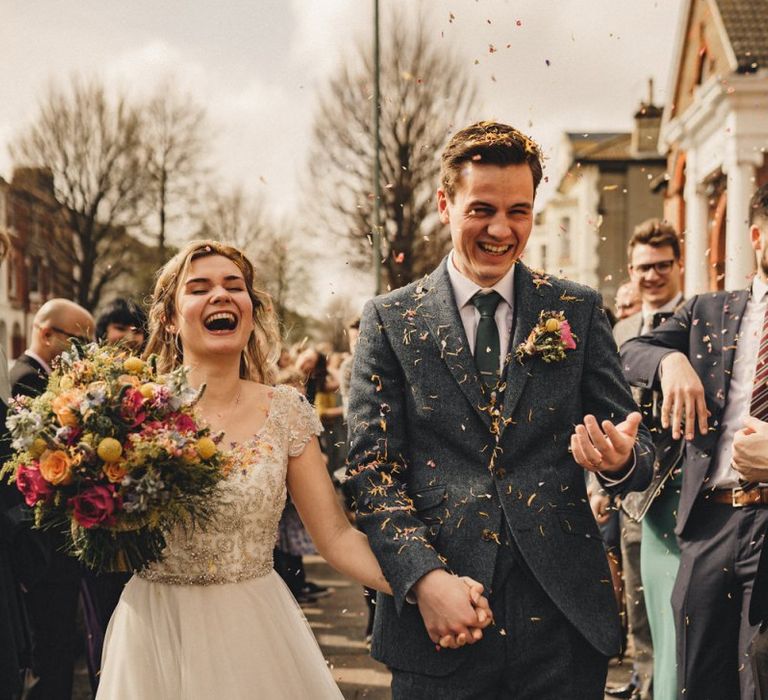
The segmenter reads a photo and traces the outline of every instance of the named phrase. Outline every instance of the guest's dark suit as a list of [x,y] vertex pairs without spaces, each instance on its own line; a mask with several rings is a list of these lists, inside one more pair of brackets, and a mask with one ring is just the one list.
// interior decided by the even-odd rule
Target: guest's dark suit
[[[26,667],[29,648],[29,641],[21,589],[11,563],[11,554],[13,550],[15,525],[7,516],[8,512],[12,512],[19,500],[16,487],[0,482],[0,700],[7,700],[18,697],[22,690],[20,670]],[[8,459],[10,450],[6,434],[0,434],[0,467]],[[0,425],[5,425],[7,407],[4,401],[0,400]],[[5,355],[0,350],[0,362],[5,362]]]
[[752,642],[751,653],[752,668],[756,686],[757,696],[760,700],[768,700],[768,553],[763,545],[757,572],[754,580],[749,612],[749,620],[752,625],[760,625],[759,631]]
[[[455,301],[445,261],[424,280],[368,302],[363,313],[350,393],[350,479],[357,503],[359,527],[367,534],[395,596],[379,595],[372,644],[372,656],[405,675],[403,683],[393,681],[393,697],[495,697],[499,691],[513,692],[516,698],[580,697],[601,699],[607,658],[620,650],[620,630],[610,576],[599,532],[587,503],[584,473],[568,452],[572,428],[588,413],[618,422],[637,409],[621,373],[616,348],[598,296],[592,289],[564,281],[534,276],[521,262],[516,265],[514,283],[514,323],[509,352],[525,340],[544,310],[563,311],[579,341],[563,361],[546,364],[540,357],[506,361],[496,414],[481,385]],[[441,567],[480,581],[489,592],[496,623],[478,644],[455,650],[435,650],[417,607],[404,602],[408,591],[425,573]],[[652,465],[651,437],[643,427],[639,437],[636,469],[617,490],[642,488],[649,482]],[[583,668],[594,669],[587,682]]]
[[[75,648],[76,616],[80,582],[80,569],[75,559],[63,553],[64,540],[62,534],[51,531],[32,531],[30,512],[23,504],[15,509],[15,519],[20,525],[14,550],[18,575],[27,591],[25,597],[32,635],[32,670],[39,680],[26,697],[30,700],[71,700]],[[22,394],[32,396],[40,395],[47,387],[47,375],[44,368],[33,358],[25,354],[16,361],[10,373],[11,396]],[[26,518],[26,527],[21,527]]]
[[734,507],[713,502],[711,491],[706,488],[717,455],[722,420],[726,406],[742,318],[749,299],[749,290],[698,295],[687,302],[673,317],[650,334],[629,341],[621,347],[623,369],[630,383],[647,388],[659,388],[658,368],[661,361],[672,350],[686,354],[704,386],[711,430],[704,437],[698,433],[686,446],[676,530],[681,546],[681,561],[672,599],[676,620],[678,655],[678,684],[685,697],[728,700],[752,698],[754,693],[748,661],[743,656],[754,631],[746,619],[764,528],[768,523],[768,508],[761,506]]

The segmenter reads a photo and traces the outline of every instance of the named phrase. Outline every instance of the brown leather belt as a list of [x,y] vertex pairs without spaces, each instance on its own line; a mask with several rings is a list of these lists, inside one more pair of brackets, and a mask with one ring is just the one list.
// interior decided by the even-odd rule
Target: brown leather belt
[[715,503],[724,504],[737,508],[748,506],[761,505],[768,505],[768,487],[755,487],[748,490],[740,488],[714,490],[704,494],[705,499]]

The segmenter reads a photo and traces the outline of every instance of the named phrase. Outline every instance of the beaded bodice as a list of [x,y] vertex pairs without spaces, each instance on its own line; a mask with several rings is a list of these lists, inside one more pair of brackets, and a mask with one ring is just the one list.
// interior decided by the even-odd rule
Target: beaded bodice
[[322,430],[318,417],[310,404],[293,388],[281,386],[275,388],[267,417],[261,429],[249,440],[233,447],[229,455],[230,465],[226,478],[220,483],[215,516],[205,527],[188,530],[177,528],[166,536],[167,545],[162,558],[138,574],[142,578],[163,583],[200,585],[235,582],[266,575],[271,571],[278,524],[286,500],[286,474],[288,457],[300,455],[311,436]]

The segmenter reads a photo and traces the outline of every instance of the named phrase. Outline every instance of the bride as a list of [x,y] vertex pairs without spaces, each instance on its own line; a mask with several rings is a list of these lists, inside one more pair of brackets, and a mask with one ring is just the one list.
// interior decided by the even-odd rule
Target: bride
[[[169,533],[163,558],[135,575],[127,584],[107,630],[97,699],[102,700],[194,700],[254,698],[342,698],[300,608],[271,565],[278,523],[288,490],[320,553],[332,566],[365,585],[387,593],[392,593],[364,535],[350,526],[340,508],[315,437],[322,429],[311,405],[293,388],[272,386],[273,355],[279,346],[276,323],[268,296],[254,288],[254,267],[238,249],[211,240],[190,243],[161,269],[154,291],[147,354],[157,353],[161,372],[185,364],[192,386],[207,385],[198,409],[213,431],[225,433],[220,447],[227,452],[227,474],[220,487],[214,520],[206,528]],[[467,578],[468,593],[477,609],[478,622],[475,639],[492,618],[481,585]],[[448,638],[444,644],[451,647],[457,640]]]

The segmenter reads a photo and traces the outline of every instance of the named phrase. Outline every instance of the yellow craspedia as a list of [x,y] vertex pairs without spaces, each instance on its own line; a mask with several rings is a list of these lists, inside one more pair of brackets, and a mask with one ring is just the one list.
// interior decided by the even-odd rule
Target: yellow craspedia
[[197,442],[196,447],[197,451],[201,458],[208,459],[212,457],[217,451],[217,447],[214,441],[208,437],[202,437]]
[[105,438],[100,441],[97,450],[98,455],[104,462],[115,462],[119,460],[122,454],[122,447],[119,441],[113,438]]
[[36,459],[36,458],[40,457],[47,448],[47,442],[41,438],[35,438],[32,444],[29,449],[29,452],[32,457]]
[[142,396],[146,399],[150,399],[154,397],[156,385],[152,383],[147,383],[140,386],[139,390]]
[[132,356],[127,358],[124,362],[123,367],[125,371],[136,374],[142,371],[145,365],[144,361],[137,357]]
[[561,323],[558,319],[554,318],[549,318],[545,324],[545,328],[547,332],[556,332],[560,330]]

